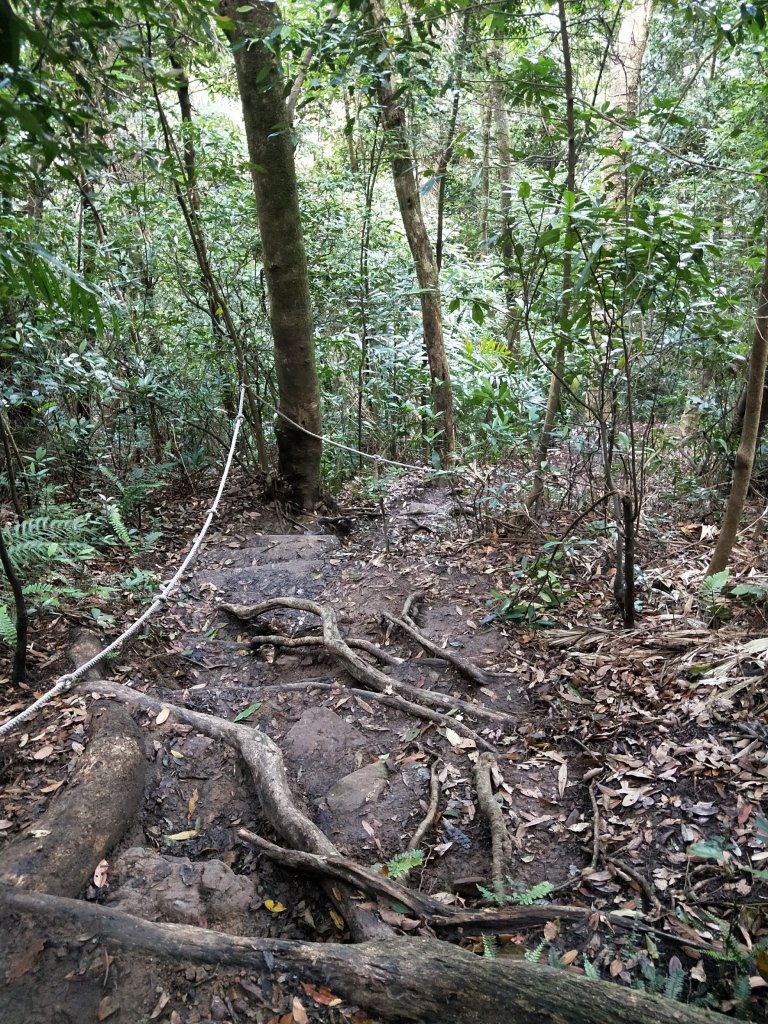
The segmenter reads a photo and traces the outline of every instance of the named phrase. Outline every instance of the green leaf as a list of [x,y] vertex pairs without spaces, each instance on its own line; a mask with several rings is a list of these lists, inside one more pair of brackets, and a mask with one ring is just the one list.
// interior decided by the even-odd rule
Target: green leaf
[[526,181],[521,181],[518,187],[518,195],[521,200],[524,200],[530,197],[532,189],[530,184]]
[[724,841],[722,837],[712,837],[711,839],[705,840],[691,844],[688,848],[686,852],[688,856],[696,856],[710,860],[714,860],[718,863],[723,863],[725,858],[723,849]]
[[238,722],[248,718],[261,707],[263,702],[255,702],[237,714],[233,722]]

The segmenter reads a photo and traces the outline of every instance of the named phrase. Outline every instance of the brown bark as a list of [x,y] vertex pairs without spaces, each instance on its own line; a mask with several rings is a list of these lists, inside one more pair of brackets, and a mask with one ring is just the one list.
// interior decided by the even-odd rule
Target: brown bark
[[96,708],[94,716],[94,734],[78,763],[74,777],[53,799],[45,812],[19,841],[9,844],[0,855],[0,880],[11,885],[42,890],[55,895],[76,897],[89,882],[98,863],[120,840],[141,806],[146,768],[146,758],[142,734],[126,710],[108,701]]
[[[397,98],[392,76],[388,74],[379,78],[378,93],[384,127],[391,146],[391,165],[399,207],[419,286],[425,350],[430,370],[432,404],[439,419],[438,427],[442,432],[435,446],[444,462],[450,461],[455,442],[455,426],[451,377],[444,342],[438,267],[422,212],[418,182],[410,154],[405,113]],[[381,0],[369,0],[370,23],[385,49],[389,46],[386,39],[386,17]]]
[[253,179],[269,299],[280,409],[276,426],[280,474],[290,500],[299,507],[310,508],[319,497],[321,444],[319,436],[321,432],[320,400],[316,369],[308,273],[299,206],[293,149],[285,101],[283,76],[278,57],[263,41],[278,25],[277,5],[267,0],[257,0],[247,7],[234,0],[221,0],[220,9],[237,27],[228,33],[233,49]]
[[192,132],[193,118],[188,76],[179,56],[172,46],[169,53],[169,60],[176,76],[176,90],[183,130],[183,161],[186,180],[186,186],[187,196],[191,206],[196,212],[200,208],[200,199],[197,186],[196,155]]
[[486,959],[437,939],[394,937],[355,945],[323,944],[224,934],[193,926],[151,923],[128,914],[92,903],[14,890],[0,885],[0,900],[6,919],[9,912],[27,914],[60,928],[72,925],[120,946],[161,956],[264,972],[267,960],[275,973],[296,974],[303,980],[326,986],[342,999],[386,1020],[451,1024],[606,1024],[724,1024],[732,1018],[658,997],[523,960]]
[[766,365],[768,358],[768,254],[767,250],[755,322],[755,329],[749,364],[745,407],[740,444],[735,457],[731,489],[714,552],[707,570],[707,576],[722,571],[728,564],[736,537],[750,482],[759,433]]

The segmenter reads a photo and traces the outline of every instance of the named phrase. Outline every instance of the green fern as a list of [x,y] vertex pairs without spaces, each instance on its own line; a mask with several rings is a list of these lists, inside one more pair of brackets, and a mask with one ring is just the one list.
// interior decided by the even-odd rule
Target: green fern
[[15,622],[12,618],[6,605],[0,605],[0,639],[10,646],[15,646],[16,640],[16,627]]
[[547,945],[547,941],[543,939],[539,942],[537,946],[532,949],[525,952],[524,957],[525,960],[531,963],[539,963],[542,955]]
[[120,510],[116,505],[110,503],[106,505],[105,513],[108,521],[118,538],[127,548],[133,552],[135,551],[135,546],[128,529],[122,517]]
[[424,861],[424,853],[421,850],[405,851],[395,854],[386,864],[389,877],[394,880],[405,876],[408,872],[414,868],[422,865]]
[[543,899],[553,890],[554,886],[548,881],[543,881],[528,888],[524,887],[507,875],[503,882],[498,884],[492,889],[477,885],[480,894],[488,901],[498,906],[516,905],[529,906]]
[[483,951],[483,957],[487,959],[495,959],[498,954],[498,940],[496,936],[482,933]]
[[600,976],[598,971],[593,962],[584,953],[583,958],[583,966],[585,977],[591,980],[599,980]]

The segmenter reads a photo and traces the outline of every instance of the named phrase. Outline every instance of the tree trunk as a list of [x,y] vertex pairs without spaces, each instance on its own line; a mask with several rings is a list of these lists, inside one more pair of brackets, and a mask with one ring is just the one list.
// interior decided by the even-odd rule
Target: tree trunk
[[276,427],[279,472],[290,500],[299,507],[310,508],[319,498],[321,445],[320,397],[316,369],[308,275],[300,215],[293,149],[284,98],[283,76],[277,55],[263,42],[279,25],[277,6],[268,0],[256,0],[250,5],[241,5],[235,0],[221,0],[220,9],[237,26],[228,31],[233,50],[253,178],[269,300],[279,398],[279,412]]
[[[563,257],[563,269],[559,317],[559,332],[555,350],[555,358],[537,453],[533,485],[525,503],[528,509],[535,508],[541,497],[544,487],[543,467],[546,462],[551,442],[560,401],[565,364],[566,341],[570,330],[570,321],[572,278],[572,255],[570,250],[566,250]],[[576,148],[573,80],[569,38],[566,17],[565,0],[557,0],[562,44],[566,106],[566,123],[568,132],[566,190],[573,194],[575,187],[577,153]]]
[[[638,112],[639,94],[642,66],[650,30],[653,8],[653,0],[631,0],[630,4],[625,6],[617,34],[610,47],[606,88],[606,98],[615,114],[623,112],[631,116]],[[612,125],[610,147],[615,152],[609,159],[605,174],[605,184],[606,198],[620,205],[628,204],[632,191],[627,175],[621,173],[622,124]]]
[[[404,228],[413,260],[420,291],[424,344],[430,371],[432,401],[441,433],[436,442],[436,447],[444,463],[450,460],[455,441],[455,427],[451,378],[444,342],[437,264],[423,216],[418,183],[409,149],[405,113],[397,99],[391,74],[379,78],[378,91],[384,127],[390,140],[394,183]],[[371,24],[385,49],[387,48],[384,7],[380,0],[371,0],[369,11]]]
[[708,576],[726,569],[734,545],[750,482],[759,433],[764,381],[768,356],[768,254],[767,250],[759,298],[754,337],[750,357],[746,394],[745,411],[742,426],[741,440],[735,458],[731,489],[717,542],[707,572]]
[[[489,97],[492,105],[496,129],[496,140],[499,162],[499,181],[501,225],[501,244],[500,249],[503,262],[504,284],[507,315],[506,332],[508,349],[514,354],[518,348],[520,328],[519,319],[516,315],[514,302],[513,267],[514,246],[511,225],[511,205],[512,169],[509,124],[501,83],[496,79],[491,86]],[[494,65],[500,64],[500,54],[497,50],[494,56]]]

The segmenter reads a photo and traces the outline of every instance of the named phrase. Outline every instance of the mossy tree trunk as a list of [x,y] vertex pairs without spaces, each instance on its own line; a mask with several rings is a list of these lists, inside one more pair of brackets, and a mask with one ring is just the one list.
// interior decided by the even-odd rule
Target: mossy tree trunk
[[309,509],[319,497],[321,445],[321,424],[319,389],[316,368],[308,274],[300,215],[293,148],[284,96],[284,78],[274,44],[264,42],[279,25],[279,8],[269,0],[256,0],[248,6],[233,0],[221,0],[220,13],[232,21],[227,31],[233,50],[253,180],[269,299],[280,410],[276,424],[279,474],[288,499],[297,506]]

